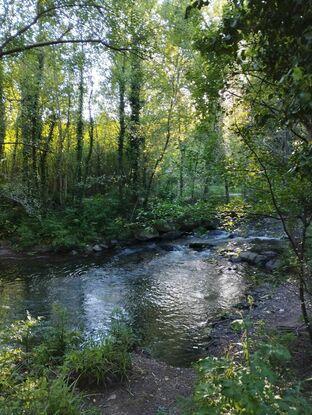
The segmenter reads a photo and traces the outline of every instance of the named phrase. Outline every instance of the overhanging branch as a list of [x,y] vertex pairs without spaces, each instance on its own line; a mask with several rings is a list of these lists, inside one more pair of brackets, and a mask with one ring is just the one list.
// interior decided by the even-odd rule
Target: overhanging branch
[[118,52],[133,51],[129,48],[125,47],[120,47],[112,45],[106,41],[101,39],[88,38],[84,39],[58,39],[39,42],[34,43],[6,50],[0,50],[0,58],[7,56],[13,55],[29,50],[44,47],[63,44],[84,44],[82,43],[98,44],[102,45],[111,50],[118,51]]

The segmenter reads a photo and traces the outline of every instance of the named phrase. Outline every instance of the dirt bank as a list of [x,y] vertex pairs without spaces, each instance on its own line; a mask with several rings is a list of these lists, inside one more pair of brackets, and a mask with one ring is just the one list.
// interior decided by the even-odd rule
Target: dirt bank
[[176,404],[180,396],[185,397],[191,395],[195,382],[195,373],[193,369],[185,368],[176,368],[147,357],[142,354],[133,353],[133,367],[127,383],[115,387],[108,390],[100,390],[92,392],[88,396],[88,401],[99,409],[102,415],[154,415],[163,413],[173,415],[181,414]]

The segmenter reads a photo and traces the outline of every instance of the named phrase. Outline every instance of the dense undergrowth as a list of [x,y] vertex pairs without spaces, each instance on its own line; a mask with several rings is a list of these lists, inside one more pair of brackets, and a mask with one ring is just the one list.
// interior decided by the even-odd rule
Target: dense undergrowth
[[83,399],[83,392],[78,393],[76,386],[81,390],[98,385],[107,385],[125,380],[131,367],[130,351],[133,347],[134,338],[131,330],[125,323],[120,313],[113,314],[111,328],[108,334],[96,342],[83,340],[81,333],[68,328],[65,310],[57,308],[51,323],[47,324],[43,319],[34,319],[29,314],[24,321],[18,321],[1,330],[0,370],[0,415],[87,415],[98,413],[87,407]]
[[[293,375],[288,368],[291,357],[288,347],[289,343],[293,341],[292,334],[280,335],[268,335],[261,329],[259,335],[249,335],[253,329],[249,318],[233,321],[233,329],[242,332],[242,338],[239,344],[231,346],[232,350],[226,355],[219,358],[208,357],[199,361],[196,366],[198,375],[197,385],[193,396],[184,407],[185,415],[239,415],[243,414],[254,415],[309,415],[312,411],[312,404],[302,394],[301,385],[293,381]],[[311,378],[304,381],[311,382]]]
[[[50,323],[40,318],[34,319],[28,314],[25,320],[15,322],[1,329],[0,374],[0,414],[5,415],[93,415],[98,414],[97,410],[87,405],[82,391],[95,386],[108,386],[126,380],[132,365],[130,352],[134,346],[134,335],[120,312],[113,313],[110,330],[107,335],[96,341],[83,339],[80,332],[69,328],[65,311],[56,306]],[[222,415],[310,415],[312,407],[301,393],[301,385],[293,382],[291,371],[286,368],[291,358],[287,346],[293,340],[291,335],[278,336],[266,334],[261,326],[257,332],[247,318],[233,321],[232,329],[241,332],[241,341],[226,355],[220,358],[208,357],[199,361],[196,365],[198,378],[193,397],[183,402],[184,415],[205,415],[209,414]]]
[[29,213],[20,205],[2,201],[2,207],[0,211],[0,239],[11,241],[16,247],[23,248],[32,247],[38,245],[48,246],[56,250],[63,249],[82,248],[87,244],[99,241],[103,242],[115,239],[124,240],[135,238],[140,231],[157,232],[163,232],[175,230],[191,230],[197,228],[204,228],[216,226],[218,218],[218,206],[222,205],[220,198],[214,197],[209,202],[201,201],[192,203],[154,200],[147,208],[138,208],[131,212],[125,212],[120,209],[119,199],[98,195],[93,197],[85,198],[80,206],[73,206],[60,210],[54,209],[44,213],[36,212]]

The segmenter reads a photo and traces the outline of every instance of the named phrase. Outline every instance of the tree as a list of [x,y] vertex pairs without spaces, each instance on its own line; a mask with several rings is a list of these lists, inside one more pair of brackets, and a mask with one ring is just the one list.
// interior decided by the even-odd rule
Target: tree
[[311,223],[311,133],[311,103],[309,88],[311,81],[311,62],[308,51],[311,46],[310,27],[309,22],[312,16],[311,3],[292,0],[266,1],[229,2],[225,4],[220,21],[203,30],[199,30],[197,45],[209,68],[219,67],[222,61],[221,76],[217,77],[216,88],[210,89],[211,77],[207,78],[209,86],[200,93],[203,98],[205,92],[211,101],[216,101],[225,105],[227,114],[231,111],[232,124],[231,131],[240,139],[247,150],[249,159],[254,162],[253,172],[263,185],[261,204],[257,200],[257,205],[264,214],[275,212],[279,218],[295,255],[298,267],[298,285],[303,317],[312,342],[312,329],[305,298],[310,293],[311,277],[307,236]]

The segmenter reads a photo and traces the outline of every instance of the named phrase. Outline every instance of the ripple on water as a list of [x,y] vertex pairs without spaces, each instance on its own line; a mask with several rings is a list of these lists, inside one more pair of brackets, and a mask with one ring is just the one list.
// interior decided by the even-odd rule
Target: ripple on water
[[[103,259],[60,262],[55,261],[27,260],[16,263],[9,261],[0,264],[0,303],[8,320],[24,317],[26,308],[34,315],[51,316],[53,302],[57,302],[67,308],[72,325],[81,325],[87,333],[96,334],[108,328],[111,314],[116,306],[123,308],[136,331],[141,334],[143,340],[155,356],[177,365],[187,364],[202,354],[209,340],[210,327],[206,324],[220,308],[226,308],[238,300],[245,288],[243,273],[239,270],[229,270],[228,264],[224,259],[218,258],[210,250],[198,252],[187,249],[187,243],[182,243],[169,250],[163,250],[153,243],[149,247],[128,248],[109,259]],[[222,238],[224,234],[219,234],[215,237]],[[209,262],[210,257],[216,261]]]

